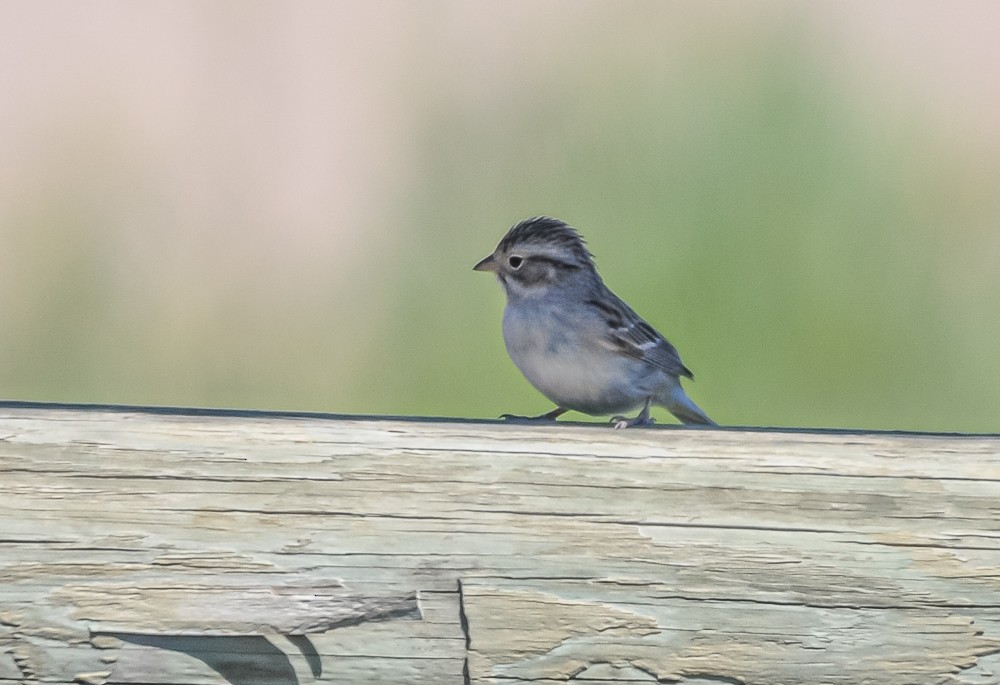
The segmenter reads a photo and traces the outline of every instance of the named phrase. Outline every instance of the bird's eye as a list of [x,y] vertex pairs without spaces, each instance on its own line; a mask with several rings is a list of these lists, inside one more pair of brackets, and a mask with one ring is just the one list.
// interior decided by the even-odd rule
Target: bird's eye
[[515,270],[519,269],[523,265],[524,260],[521,256],[513,255],[508,258],[508,263],[511,268]]

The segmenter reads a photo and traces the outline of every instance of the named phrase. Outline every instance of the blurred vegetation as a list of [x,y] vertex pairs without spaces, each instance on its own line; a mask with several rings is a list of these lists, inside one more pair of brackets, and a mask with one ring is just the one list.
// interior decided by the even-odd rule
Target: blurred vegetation
[[[491,251],[509,225],[529,215],[550,214],[568,221],[586,236],[606,282],[676,345],[698,381],[687,385],[694,399],[721,424],[998,431],[1000,318],[997,314],[1000,163],[969,140],[956,139],[906,101],[906,92],[874,93],[852,85],[816,45],[794,12],[746,28],[742,34],[704,32],[670,44],[640,15],[625,20],[608,6],[608,14],[553,40],[575,46],[539,70],[491,92],[441,84],[462,57],[432,40],[422,43],[407,93],[427,91],[415,108],[417,154],[406,182],[380,188],[387,218],[354,228],[381,236],[353,264],[327,274],[321,265],[277,262],[239,246],[254,230],[230,226],[223,246],[206,247],[196,235],[174,242],[169,212],[126,252],[114,242],[104,206],[156,193],[156,178],[113,155],[79,179],[57,179],[41,194],[63,198],[59,206],[4,215],[4,234],[19,270],[6,275],[0,341],[0,393],[11,399],[227,406],[365,413],[493,417],[503,412],[530,413],[550,409],[507,359],[499,332],[503,298],[498,284],[470,267]],[[214,260],[235,258],[261,260],[245,281],[220,285],[210,278]],[[135,251],[172,268],[148,275]]]
[[[688,390],[719,422],[748,425],[840,426],[985,431],[998,429],[1000,371],[994,357],[1000,330],[995,308],[987,304],[1000,282],[997,272],[983,268],[967,231],[1000,218],[995,193],[977,178],[984,174],[1000,180],[996,168],[969,167],[968,158],[916,118],[875,110],[842,87],[792,26],[780,26],[719,58],[724,46],[710,40],[694,49],[681,69],[649,58],[608,66],[606,53],[568,63],[510,106],[501,96],[481,111],[449,105],[428,127],[425,178],[399,219],[417,228],[405,244],[410,267],[400,276],[395,321],[409,322],[407,339],[394,346],[387,330],[378,394],[390,387],[400,412],[493,416],[503,411],[542,412],[551,407],[520,376],[504,352],[499,330],[503,298],[497,283],[467,269],[492,249],[510,223],[541,212],[568,220],[586,236],[608,284],[675,343],[698,379]],[[947,293],[950,271],[977,270],[976,294]]]

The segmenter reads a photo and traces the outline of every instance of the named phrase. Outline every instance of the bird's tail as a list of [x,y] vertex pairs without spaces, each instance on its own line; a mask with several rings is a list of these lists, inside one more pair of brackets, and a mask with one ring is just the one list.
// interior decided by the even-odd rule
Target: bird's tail
[[684,424],[689,424],[713,426],[719,425],[714,421],[689,398],[679,384],[678,384],[669,395],[663,404],[665,408]]

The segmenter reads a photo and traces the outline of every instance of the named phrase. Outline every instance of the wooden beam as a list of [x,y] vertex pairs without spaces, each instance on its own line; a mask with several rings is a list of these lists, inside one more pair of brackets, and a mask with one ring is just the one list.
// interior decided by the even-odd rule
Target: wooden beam
[[333,683],[536,683],[835,684],[1000,683],[1000,437],[821,431],[658,428],[617,431],[594,425],[524,426],[490,422],[361,418],[295,414],[41,405],[0,402],[0,683],[186,684]]

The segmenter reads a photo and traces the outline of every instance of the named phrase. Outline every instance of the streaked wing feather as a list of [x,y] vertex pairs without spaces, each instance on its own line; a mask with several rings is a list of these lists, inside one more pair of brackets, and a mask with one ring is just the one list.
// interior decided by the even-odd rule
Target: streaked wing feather
[[675,347],[618,298],[608,291],[612,298],[596,298],[588,301],[589,304],[599,310],[605,318],[608,328],[607,340],[609,347],[620,353],[645,362],[661,369],[672,375],[693,378],[693,374],[683,363]]

